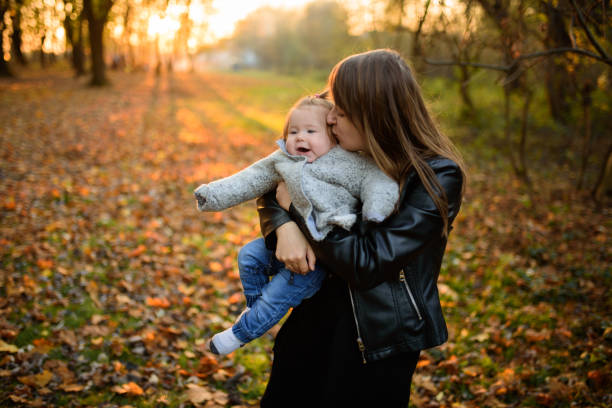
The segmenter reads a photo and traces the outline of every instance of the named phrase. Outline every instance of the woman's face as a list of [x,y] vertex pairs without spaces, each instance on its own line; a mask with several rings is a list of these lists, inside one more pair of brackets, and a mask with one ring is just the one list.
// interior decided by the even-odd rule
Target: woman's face
[[333,135],[336,137],[341,147],[349,151],[368,151],[365,137],[363,134],[346,115],[340,108],[335,107],[327,114],[327,123],[331,126]]

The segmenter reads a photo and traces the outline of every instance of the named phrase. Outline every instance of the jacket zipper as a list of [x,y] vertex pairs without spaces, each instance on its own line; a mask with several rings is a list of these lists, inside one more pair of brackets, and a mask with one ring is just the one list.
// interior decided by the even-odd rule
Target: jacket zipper
[[412,304],[417,314],[419,320],[423,320],[421,313],[417,305],[414,297],[405,277],[404,270],[400,270],[399,279],[404,285],[407,291]]
[[356,312],[354,301],[351,288],[350,289],[350,285],[348,288],[350,297],[353,314],[353,315],[355,322],[358,336],[356,340],[358,345],[358,347],[362,355],[363,363],[364,364],[368,363],[367,362],[365,356],[365,350],[366,350],[365,346],[361,337],[359,325],[357,317]]

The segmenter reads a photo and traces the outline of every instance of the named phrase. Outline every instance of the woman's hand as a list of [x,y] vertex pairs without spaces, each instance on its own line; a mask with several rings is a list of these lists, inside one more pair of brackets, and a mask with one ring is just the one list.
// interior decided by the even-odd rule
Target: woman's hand
[[277,201],[282,208],[289,212],[289,209],[292,202],[285,183],[281,181],[277,186],[276,193],[276,197]]
[[310,245],[301,231],[295,222],[287,222],[276,229],[277,239],[277,245],[275,255],[278,260],[284,263],[286,268],[293,272],[304,275],[315,269],[316,257]]

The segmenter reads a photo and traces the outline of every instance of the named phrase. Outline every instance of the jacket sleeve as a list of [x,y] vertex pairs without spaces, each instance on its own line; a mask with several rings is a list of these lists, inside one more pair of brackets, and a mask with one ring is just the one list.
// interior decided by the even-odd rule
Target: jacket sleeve
[[268,249],[274,251],[276,248],[276,240],[277,238],[275,232],[278,227],[288,222],[293,221],[289,213],[284,210],[278,203],[275,197],[276,195],[274,190],[257,199],[257,208],[259,216],[261,232],[265,240],[266,246]]
[[[291,207],[291,214],[307,237],[318,259],[333,273],[341,277],[354,287],[361,289],[372,288],[387,280],[396,279],[398,271],[403,267],[433,240],[441,240],[443,221],[437,208],[419,179],[415,177],[412,182],[406,183],[398,210],[382,223],[359,223],[349,232],[336,228],[323,240],[318,242],[311,239],[298,212]],[[445,159],[434,168],[437,177],[449,200],[449,220],[453,220],[459,209],[461,198],[462,174],[458,166],[452,161]]]
[[266,157],[260,160],[248,167],[233,175],[213,182],[209,184],[203,184],[194,191],[199,211],[220,211],[232,207],[241,203],[258,197],[266,193],[275,187],[281,179],[274,167],[277,157],[283,153],[278,150]]

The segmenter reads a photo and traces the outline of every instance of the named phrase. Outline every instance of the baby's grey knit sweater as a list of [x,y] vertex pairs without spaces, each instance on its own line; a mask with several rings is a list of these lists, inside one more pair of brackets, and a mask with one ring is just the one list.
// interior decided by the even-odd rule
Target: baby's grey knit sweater
[[306,221],[312,237],[316,240],[322,240],[337,225],[349,231],[357,219],[359,202],[362,202],[362,218],[368,221],[381,222],[391,214],[399,198],[399,185],[379,169],[372,159],[345,150],[339,146],[335,146],[327,153],[308,163],[306,157],[288,154],[283,140],[278,142],[280,149],[232,176],[199,186],[195,191],[199,211],[220,211],[265,194],[275,188],[280,181],[285,181],[293,204]]

